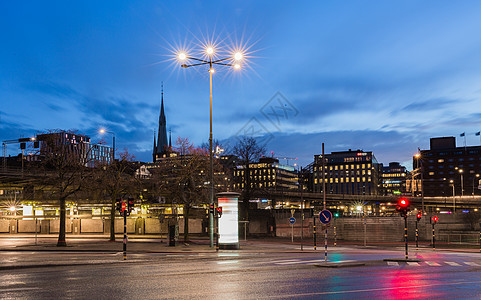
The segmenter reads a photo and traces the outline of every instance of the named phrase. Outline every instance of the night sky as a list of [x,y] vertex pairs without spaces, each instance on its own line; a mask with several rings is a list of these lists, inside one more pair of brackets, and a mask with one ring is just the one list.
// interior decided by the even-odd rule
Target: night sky
[[[175,58],[182,49],[191,55],[202,56],[203,45],[213,43],[219,58],[228,57],[233,49],[243,48],[246,57],[240,70],[219,66],[214,75],[214,138],[220,140],[229,150],[239,134],[251,134],[260,138],[277,157],[299,157],[298,164],[305,165],[321,152],[321,142],[326,144],[326,152],[361,149],[374,152],[379,162],[398,161],[407,165],[418,148],[429,149],[429,137],[456,136],[458,147],[465,144],[460,134],[465,132],[467,145],[480,145],[480,137],[474,134],[481,130],[481,1],[121,1],[1,1],[0,6],[0,139],[4,140],[30,136],[49,129],[75,129],[111,146],[111,137],[98,134],[100,127],[115,132],[118,151],[126,149],[142,161],[151,161],[153,135],[158,126],[161,86],[163,81],[167,128],[172,130],[173,140],[179,136],[188,138],[198,145],[208,141],[209,123],[209,75],[206,67],[183,69]],[[16,146],[9,146],[9,154],[16,155],[19,151]]]

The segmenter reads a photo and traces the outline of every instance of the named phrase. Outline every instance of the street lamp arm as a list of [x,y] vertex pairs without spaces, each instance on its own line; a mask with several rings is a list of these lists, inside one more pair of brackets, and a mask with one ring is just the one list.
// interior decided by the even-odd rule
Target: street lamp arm
[[229,64],[224,63],[212,62],[212,64],[220,65],[233,67],[235,65]]
[[188,65],[186,64],[182,64],[181,67],[185,68],[197,66],[204,65],[208,65],[209,63],[210,62],[206,62],[202,63]]
[[202,62],[207,63],[208,63],[210,62],[203,59],[200,59],[192,57],[187,57],[185,58],[189,59]]
[[213,64],[217,64],[219,62],[228,60],[233,59],[229,57],[227,58],[220,59],[218,60],[212,61]]

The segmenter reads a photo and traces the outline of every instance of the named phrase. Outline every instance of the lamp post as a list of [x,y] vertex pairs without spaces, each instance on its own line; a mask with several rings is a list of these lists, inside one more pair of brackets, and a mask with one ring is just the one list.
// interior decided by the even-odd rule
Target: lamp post
[[464,196],[464,190],[463,175],[463,169],[459,169],[458,167],[455,167],[456,171],[457,169],[460,174],[461,184],[461,197]]
[[[190,56],[185,53],[179,53],[177,57],[181,61],[191,60],[197,62],[192,64],[182,64],[181,67],[186,68],[207,65],[209,74],[210,84],[210,121],[209,144],[210,172],[209,180],[210,182],[209,204],[214,204],[214,187],[213,164],[213,136],[212,113],[212,76],[215,71],[213,67],[214,65],[218,65],[232,67],[235,69],[240,69],[240,65],[239,62],[243,59],[243,55],[241,52],[237,52],[226,58],[219,59],[215,57],[215,50],[213,46],[207,46],[205,49],[206,56],[203,58],[197,58]],[[214,239],[213,235],[214,219],[213,212],[209,212],[209,225],[210,247],[213,247]]]
[[453,211],[455,211],[455,191],[454,180],[450,180],[450,185],[452,186],[453,190]]
[[477,175],[473,176],[473,190],[472,194],[474,197],[475,193],[475,178],[479,178],[480,176],[480,174],[475,174]]
[[115,160],[115,133],[111,131],[108,131],[104,129],[100,129],[99,131],[102,135],[104,133],[108,133],[112,134],[113,138],[113,142],[112,157],[112,162],[116,161]]
[[417,159],[417,166],[421,175],[421,187],[422,213],[425,214],[424,201],[424,197],[423,178],[423,169],[421,156],[421,152],[419,148],[418,149],[418,153],[415,154],[415,158]]

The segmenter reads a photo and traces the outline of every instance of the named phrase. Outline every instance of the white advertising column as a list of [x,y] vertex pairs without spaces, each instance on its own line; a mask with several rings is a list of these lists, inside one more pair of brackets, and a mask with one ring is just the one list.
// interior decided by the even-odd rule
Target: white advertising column
[[222,216],[218,218],[219,247],[219,249],[239,249],[239,228],[238,217],[239,213],[238,206],[238,202],[239,194],[234,192],[225,192],[217,194],[218,200],[218,207],[222,207]]

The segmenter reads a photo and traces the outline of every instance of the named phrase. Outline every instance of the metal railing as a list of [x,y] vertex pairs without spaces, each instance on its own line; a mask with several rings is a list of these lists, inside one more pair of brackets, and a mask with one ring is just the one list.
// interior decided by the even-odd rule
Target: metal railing
[[462,244],[465,243],[470,243],[475,244],[479,243],[480,239],[480,234],[475,232],[471,233],[437,233],[436,236],[437,240],[441,242],[454,243]]

